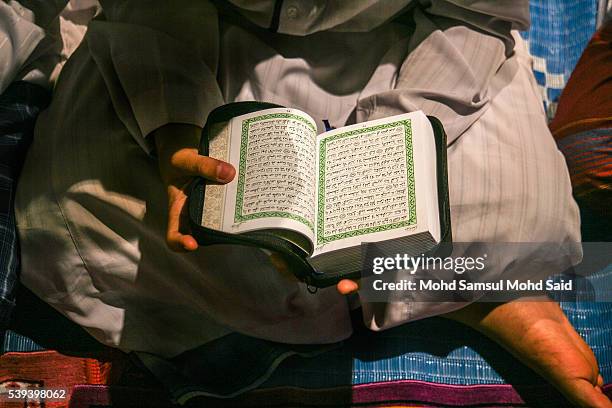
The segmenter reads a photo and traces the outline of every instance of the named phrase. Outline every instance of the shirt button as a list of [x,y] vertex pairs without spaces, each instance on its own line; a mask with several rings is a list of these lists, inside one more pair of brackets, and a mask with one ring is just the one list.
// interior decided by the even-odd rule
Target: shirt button
[[289,6],[286,10],[287,17],[290,19],[295,19],[298,17],[299,11],[297,7],[293,5],[291,6]]

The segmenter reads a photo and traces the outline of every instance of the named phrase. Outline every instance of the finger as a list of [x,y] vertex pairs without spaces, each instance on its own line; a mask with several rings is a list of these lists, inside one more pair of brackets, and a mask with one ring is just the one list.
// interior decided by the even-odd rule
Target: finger
[[198,248],[198,245],[195,239],[190,235],[184,234],[180,232],[181,213],[186,201],[187,197],[183,191],[173,186],[169,186],[169,202],[168,217],[166,239],[167,245],[173,250],[179,252],[188,251],[192,251]]
[[357,292],[359,288],[359,287],[358,283],[352,280],[346,279],[344,279],[337,283],[337,290],[340,294],[345,295],[346,295]]
[[195,176],[200,176],[210,180],[222,183],[226,183],[230,181],[234,178],[236,172],[233,166],[229,163],[209,157],[200,155],[193,149],[182,149],[175,153],[171,158],[170,162],[173,167],[184,175]]

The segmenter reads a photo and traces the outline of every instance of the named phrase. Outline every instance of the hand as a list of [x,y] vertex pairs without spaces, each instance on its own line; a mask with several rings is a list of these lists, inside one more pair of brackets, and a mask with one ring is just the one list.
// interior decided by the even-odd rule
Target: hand
[[167,189],[168,199],[168,220],[166,238],[167,245],[174,251],[192,251],[198,248],[196,240],[189,234],[185,205],[187,201],[186,190],[194,176],[200,176],[217,183],[225,184],[231,181],[236,173],[234,167],[230,164],[210,157],[199,155],[198,150],[201,128],[193,125],[179,124],[168,124],[154,131],[152,135],[155,141],[159,162],[159,168],[162,180]]

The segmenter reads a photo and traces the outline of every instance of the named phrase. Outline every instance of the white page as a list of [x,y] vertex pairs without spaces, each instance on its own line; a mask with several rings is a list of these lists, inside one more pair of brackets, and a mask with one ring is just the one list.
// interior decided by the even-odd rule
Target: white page
[[[418,141],[422,151],[422,155],[425,159],[423,164],[423,168],[425,175],[424,180],[433,180],[430,182],[425,182],[423,187],[426,192],[425,196],[429,198],[425,210],[427,214],[429,229],[435,241],[440,243],[441,237],[441,231],[439,207],[438,186],[437,161],[437,153],[433,130],[427,119],[427,123],[423,123],[422,127],[422,131],[415,132],[415,137],[419,139]],[[434,160],[429,160],[426,158],[434,158]]]
[[[325,191],[326,200],[318,202],[317,211],[315,256],[322,253],[359,245],[364,242],[374,242],[402,237],[428,230],[430,217],[426,197],[432,193],[427,184],[436,184],[425,164],[429,158],[435,158],[430,149],[425,150],[423,141],[428,137],[433,141],[429,122],[424,114],[419,111],[350,126],[324,133],[318,137],[320,158],[317,162],[317,189]],[[321,172],[324,163],[332,169],[336,160],[342,160],[344,164],[337,163],[339,171],[331,177],[328,170]],[[334,180],[339,184],[335,187]]]
[[230,162],[236,167],[237,173],[235,179],[227,185],[225,206],[223,218],[223,231],[235,233],[259,229],[282,228],[298,231],[310,239],[314,239],[315,197],[315,172],[316,126],[312,118],[299,110],[283,108],[265,110],[236,117],[230,121]]

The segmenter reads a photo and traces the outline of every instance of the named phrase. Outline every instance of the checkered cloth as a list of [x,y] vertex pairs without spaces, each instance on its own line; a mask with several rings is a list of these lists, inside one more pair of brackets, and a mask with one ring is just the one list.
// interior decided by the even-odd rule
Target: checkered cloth
[[559,97],[586,45],[595,31],[598,19],[607,7],[604,1],[590,0],[535,0],[530,2],[531,26],[529,31],[520,33],[527,43],[534,62],[533,71],[540,90],[547,115],[550,121],[554,117]]
[[0,98],[0,338],[8,324],[14,304],[15,289],[18,281],[18,270],[19,264],[18,247],[13,210],[13,203],[16,180],[22,165],[25,153],[32,139],[35,119],[40,111],[46,107],[49,102],[50,96],[47,90],[39,86],[24,82],[15,82],[7,88]]

